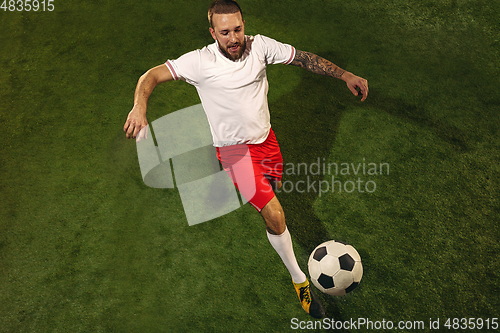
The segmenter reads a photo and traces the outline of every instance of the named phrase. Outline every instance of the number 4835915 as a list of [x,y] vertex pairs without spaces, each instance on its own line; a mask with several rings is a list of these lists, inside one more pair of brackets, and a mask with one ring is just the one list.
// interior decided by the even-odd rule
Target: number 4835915
[[468,329],[473,330],[481,330],[484,328],[488,330],[492,329],[493,330],[497,330],[499,327],[498,318],[489,318],[485,319],[479,318],[448,318],[444,325],[448,329],[459,330],[457,329],[466,330]]
[[41,0],[43,1],[35,0],[4,0],[0,8],[5,11],[12,11],[10,12],[17,11],[21,12],[24,11],[53,11],[55,8],[54,4],[54,0]]

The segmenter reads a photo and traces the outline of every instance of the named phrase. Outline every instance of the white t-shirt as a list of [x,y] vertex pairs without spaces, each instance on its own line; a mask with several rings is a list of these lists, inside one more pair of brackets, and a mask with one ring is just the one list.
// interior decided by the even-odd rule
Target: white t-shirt
[[257,144],[265,141],[271,128],[269,111],[267,99],[268,87],[266,68],[267,64],[289,64],[295,58],[295,49],[291,46],[261,35],[246,36],[246,50],[240,59],[233,61],[224,56],[219,49],[217,42],[201,49],[187,53],[175,60],[168,60],[166,63],[175,80],[183,80],[195,86],[197,90],[208,119],[214,142],[214,146],[219,147],[236,144]]

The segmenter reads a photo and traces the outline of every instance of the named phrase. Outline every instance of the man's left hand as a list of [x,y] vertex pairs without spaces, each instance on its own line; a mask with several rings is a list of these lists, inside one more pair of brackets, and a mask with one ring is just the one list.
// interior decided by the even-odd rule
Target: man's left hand
[[[368,90],[368,85],[367,80],[357,76],[351,73],[346,71],[342,76],[341,79],[342,79],[346,82],[347,86],[352,93],[356,96],[360,94],[363,96],[361,100],[362,103],[366,98],[367,98],[369,89]],[[359,92],[355,89],[359,87]]]

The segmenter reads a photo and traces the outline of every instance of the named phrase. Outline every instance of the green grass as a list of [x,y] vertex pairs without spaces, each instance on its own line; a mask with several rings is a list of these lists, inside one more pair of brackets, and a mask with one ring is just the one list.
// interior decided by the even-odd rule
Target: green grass
[[[150,189],[142,182],[134,142],[126,140],[121,129],[133,102],[133,93],[138,77],[149,68],[211,42],[206,20],[207,1],[159,2],[55,2],[55,11],[40,13],[0,12],[0,125],[3,140],[0,151],[0,332],[289,332],[291,319],[310,320],[299,306],[287,272],[267,240],[261,218],[249,205],[215,220],[188,228],[177,190]],[[500,283],[499,270],[500,92],[500,4],[492,1],[296,1],[242,0],[248,34],[260,33],[323,56],[369,80],[370,95],[363,104],[340,82],[290,66],[269,67],[271,119],[286,163],[312,163],[324,158],[327,163],[389,163],[389,175],[312,175],[310,180],[373,181],[377,187],[375,193],[280,193],[299,264],[305,269],[310,251],[323,240],[341,239],[354,245],[363,258],[364,276],[359,288],[343,299],[321,296],[330,319],[345,320],[352,318],[423,321],[441,317],[441,329],[447,317],[498,318]],[[195,88],[179,82],[157,87],[150,101],[148,121],[199,102]],[[293,174],[285,179],[295,182],[306,178]]]

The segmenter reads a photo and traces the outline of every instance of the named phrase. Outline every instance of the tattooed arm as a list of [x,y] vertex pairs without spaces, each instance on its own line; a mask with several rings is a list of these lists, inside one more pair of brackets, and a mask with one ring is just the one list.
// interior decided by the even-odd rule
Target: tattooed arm
[[304,68],[307,70],[317,74],[325,75],[344,80],[351,91],[356,96],[359,94],[356,88],[360,88],[360,92],[363,96],[362,101],[366,100],[368,93],[368,85],[366,80],[342,69],[331,62],[313,53],[297,50],[293,60],[290,64]]
[[312,53],[298,50],[296,50],[296,54],[294,59],[290,64],[304,68],[314,73],[334,77],[340,79],[345,72],[345,71],[329,61]]

